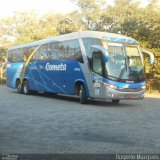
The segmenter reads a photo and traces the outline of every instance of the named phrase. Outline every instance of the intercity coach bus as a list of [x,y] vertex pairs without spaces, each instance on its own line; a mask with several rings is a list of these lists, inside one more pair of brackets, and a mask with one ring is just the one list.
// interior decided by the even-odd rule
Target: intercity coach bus
[[[106,100],[112,100],[113,103],[119,103],[120,99],[127,100],[141,99],[144,97],[145,85],[145,78],[143,57],[137,41],[131,38],[118,34],[93,31],[84,31],[80,32],[76,32],[58,36],[26,44],[15,46],[8,50],[7,75],[7,86],[12,88],[17,89],[18,93],[29,94],[36,91],[53,93],[58,94],[76,95],[80,97],[80,101],[82,104],[86,103],[88,98]],[[151,63],[153,63],[154,58],[152,53],[149,53],[151,59]]]

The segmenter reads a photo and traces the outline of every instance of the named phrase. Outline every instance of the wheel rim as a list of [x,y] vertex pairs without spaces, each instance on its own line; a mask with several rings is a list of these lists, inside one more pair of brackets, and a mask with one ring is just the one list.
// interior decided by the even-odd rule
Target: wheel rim
[[25,83],[24,88],[24,93],[27,93],[27,87]]
[[20,92],[21,88],[21,84],[19,83],[17,87],[18,92]]
[[81,85],[79,93],[81,99],[82,95],[82,87]]

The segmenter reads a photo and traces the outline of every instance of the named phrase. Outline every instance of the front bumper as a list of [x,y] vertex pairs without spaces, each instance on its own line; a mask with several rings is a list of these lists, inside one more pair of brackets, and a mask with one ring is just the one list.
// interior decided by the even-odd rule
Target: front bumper
[[144,97],[145,89],[143,89],[137,92],[128,92],[124,91],[126,92],[118,91],[118,90],[107,87],[106,91],[105,89],[105,94],[104,94],[106,98],[104,99],[114,99],[129,100],[136,100],[143,99]]

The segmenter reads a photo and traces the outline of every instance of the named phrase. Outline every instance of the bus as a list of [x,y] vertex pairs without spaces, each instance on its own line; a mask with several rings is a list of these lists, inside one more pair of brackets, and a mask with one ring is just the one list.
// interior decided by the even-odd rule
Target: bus
[[[120,100],[134,100],[143,99],[145,90],[145,76],[143,59],[143,55],[137,41],[134,39],[118,34],[94,31],[81,31],[57,36],[26,44],[19,45],[8,49],[7,68],[7,86],[11,88],[17,89],[18,93],[22,93],[26,95],[36,92],[47,92],[57,94],[75,95],[79,96],[80,103],[85,104],[88,98],[93,99],[110,100],[114,103],[119,103]],[[153,53],[147,52],[145,52],[150,55],[151,64],[154,60]]]

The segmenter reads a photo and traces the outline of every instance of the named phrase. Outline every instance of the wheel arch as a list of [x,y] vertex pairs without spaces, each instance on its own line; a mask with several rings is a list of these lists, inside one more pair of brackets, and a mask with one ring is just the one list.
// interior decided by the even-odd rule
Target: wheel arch
[[24,77],[22,82],[22,86],[24,82],[27,81],[29,89],[30,89],[30,86],[29,81],[27,77]]
[[86,90],[87,97],[91,96],[90,95],[89,92],[88,87],[85,81],[81,79],[77,79],[74,84],[74,94],[79,95],[79,93],[78,93],[80,89],[80,85],[83,84]]
[[[22,80],[19,78],[21,77],[17,77],[15,83],[15,89],[17,87],[17,83]],[[28,78],[25,77],[22,82],[26,81],[28,81],[29,84]],[[22,84],[23,84],[24,83],[22,83]]]
[[20,80],[19,76],[18,79],[17,77],[14,83],[15,84],[14,88],[16,88],[18,83]]
[[26,81],[28,81],[29,84],[28,78],[24,77],[23,82]]

